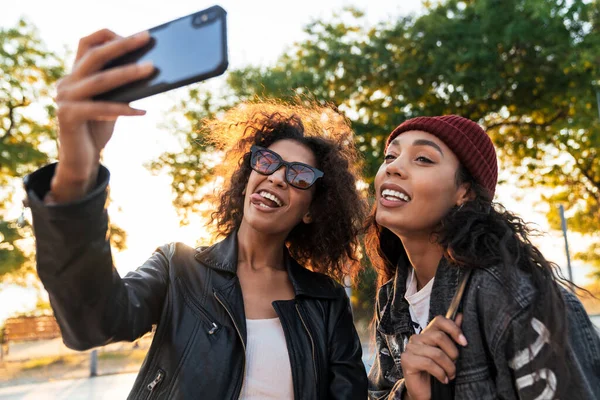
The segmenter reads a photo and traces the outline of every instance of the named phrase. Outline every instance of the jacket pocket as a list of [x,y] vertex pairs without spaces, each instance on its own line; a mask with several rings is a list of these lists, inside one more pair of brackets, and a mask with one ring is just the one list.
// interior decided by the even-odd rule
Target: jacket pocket
[[221,326],[214,317],[213,317],[201,306],[195,301],[190,291],[184,283],[178,278],[176,280],[178,285],[180,288],[185,302],[190,308],[202,321],[205,326],[205,329],[209,336],[215,335],[221,328]]

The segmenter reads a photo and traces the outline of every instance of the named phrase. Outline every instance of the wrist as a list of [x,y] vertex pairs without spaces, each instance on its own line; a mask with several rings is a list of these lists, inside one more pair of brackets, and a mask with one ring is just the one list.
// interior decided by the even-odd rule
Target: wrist
[[90,172],[84,174],[78,173],[74,173],[66,168],[61,168],[60,161],[56,169],[55,174],[51,181],[50,188],[50,192],[46,195],[45,202],[56,203],[63,203],[77,200],[83,197],[94,187],[97,180],[99,165],[94,166]]

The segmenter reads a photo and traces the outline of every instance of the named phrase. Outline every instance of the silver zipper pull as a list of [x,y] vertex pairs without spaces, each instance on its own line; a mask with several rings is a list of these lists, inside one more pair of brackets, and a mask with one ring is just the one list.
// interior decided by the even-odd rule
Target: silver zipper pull
[[211,335],[215,333],[218,329],[218,327],[213,321],[212,326],[212,328],[208,331],[209,335]]
[[164,375],[162,371],[160,369],[157,373],[157,374],[153,381],[149,384],[148,384],[147,388],[149,391],[153,391],[157,384],[161,382],[163,378]]

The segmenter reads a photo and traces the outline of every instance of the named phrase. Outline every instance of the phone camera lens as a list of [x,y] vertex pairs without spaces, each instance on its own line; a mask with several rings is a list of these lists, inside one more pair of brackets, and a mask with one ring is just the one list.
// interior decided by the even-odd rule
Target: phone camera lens
[[195,15],[193,19],[193,23],[195,26],[199,26],[205,23],[209,20],[209,18],[208,14],[204,13],[202,13],[202,14]]

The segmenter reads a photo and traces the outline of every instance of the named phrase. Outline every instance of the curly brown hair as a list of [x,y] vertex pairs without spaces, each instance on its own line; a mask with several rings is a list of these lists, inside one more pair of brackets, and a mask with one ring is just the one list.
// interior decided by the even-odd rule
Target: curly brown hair
[[293,258],[306,267],[329,276],[339,281],[345,276],[355,277],[360,268],[358,253],[358,236],[367,213],[366,198],[356,189],[363,161],[354,144],[352,131],[347,120],[332,108],[314,103],[305,104],[276,101],[244,102],[220,117],[205,122],[203,135],[209,143],[224,152],[223,159],[216,168],[216,175],[224,179],[224,184],[212,200],[218,207],[211,215],[211,221],[219,235],[226,236],[238,230],[243,219],[244,193],[251,172],[250,161],[250,147],[255,144],[266,148],[278,140],[292,139],[311,149],[317,161],[317,166],[325,175],[315,183],[316,189],[310,209],[313,220],[311,224],[300,223],[291,231],[286,240],[286,244]]

